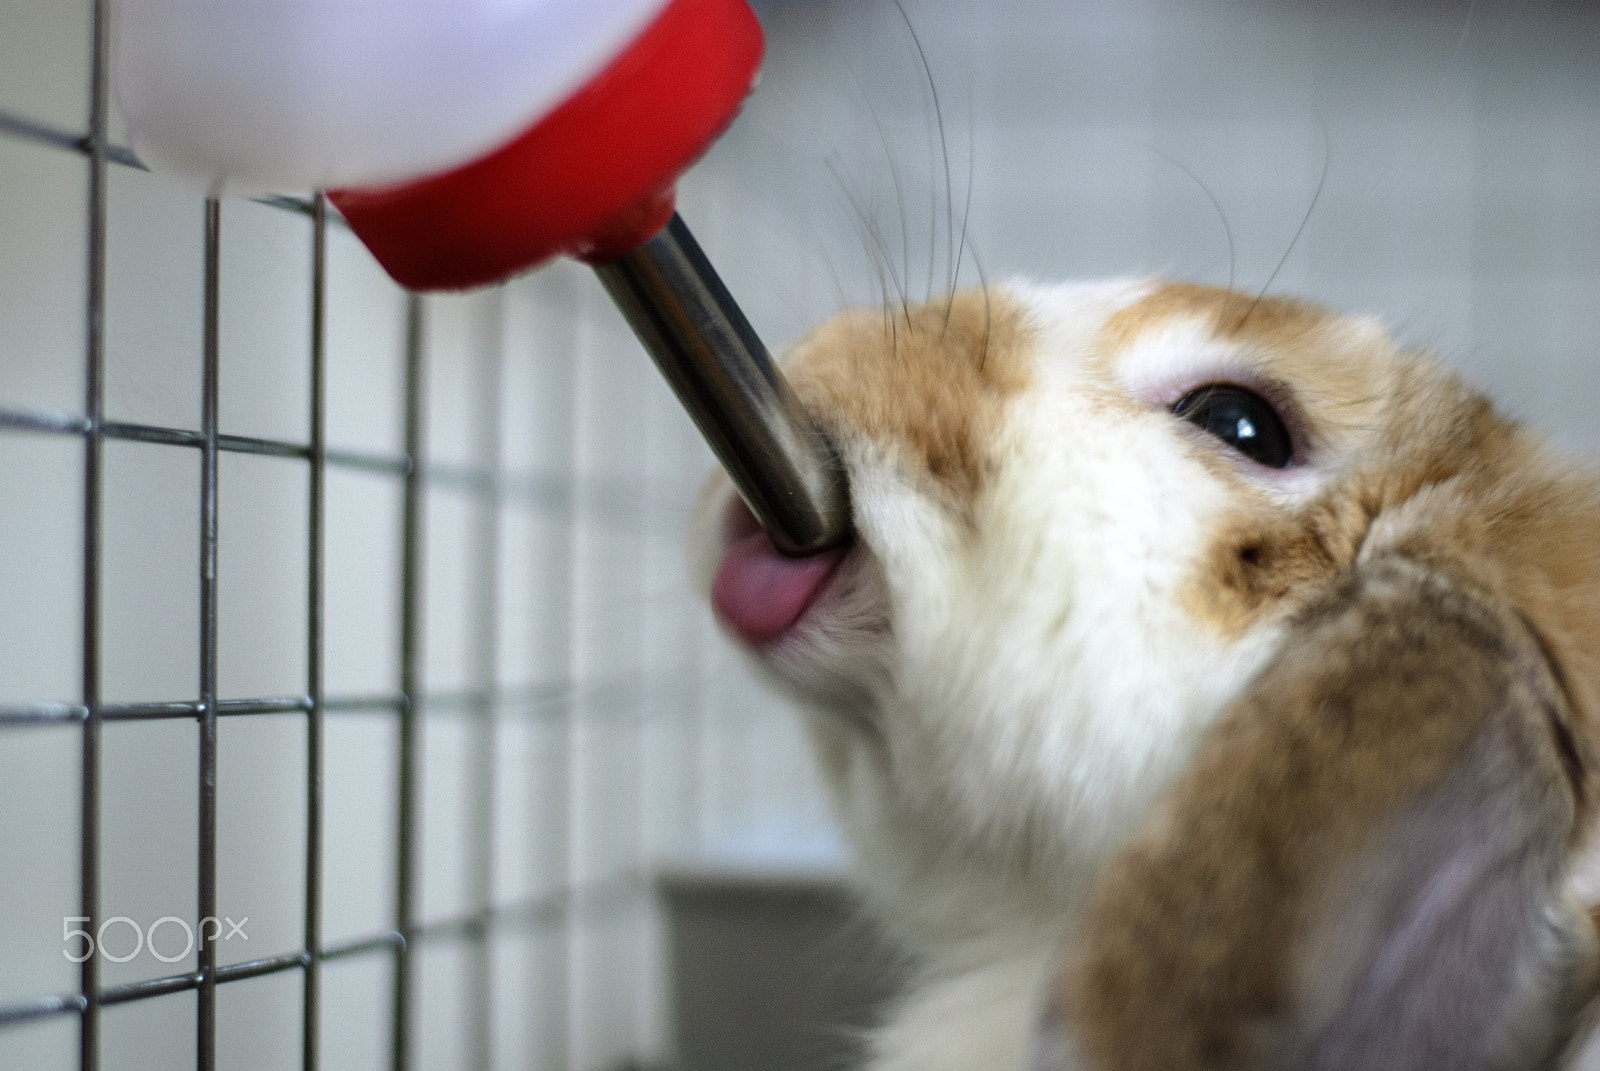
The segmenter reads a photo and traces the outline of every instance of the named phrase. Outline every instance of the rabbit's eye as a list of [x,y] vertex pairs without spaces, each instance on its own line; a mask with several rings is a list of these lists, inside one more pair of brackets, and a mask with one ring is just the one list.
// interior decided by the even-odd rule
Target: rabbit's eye
[[1212,384],[1195,389],[1182,397],[1173,408],[1173,414],[1194,424],[1259,464],[1273,468],[1285,468],[1294,460],[1291,438],[1281,419],[1269,403],[1253,392],[1233,384]]

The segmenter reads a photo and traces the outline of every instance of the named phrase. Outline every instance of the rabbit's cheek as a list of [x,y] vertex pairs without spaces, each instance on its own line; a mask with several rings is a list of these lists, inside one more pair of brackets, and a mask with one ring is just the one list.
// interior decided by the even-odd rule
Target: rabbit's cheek
[[1193,571],[1180,593],[1181,605],[1192,618],[1223,639],[1232,641],[1259,624],[1284,618],[1320,591],[1353,559],[1368,522],[1365,514],[1358,510],[1334,511],[1298,517],[1235,515],[1220,521],[1212,530]]

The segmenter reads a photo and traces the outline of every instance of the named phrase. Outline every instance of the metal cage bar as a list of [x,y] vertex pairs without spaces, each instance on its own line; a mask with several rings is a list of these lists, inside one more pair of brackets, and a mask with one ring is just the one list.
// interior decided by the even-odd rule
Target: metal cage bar
[[[492,474],[488,493],[479,502],[472,551],[477,561],[472,597],[476,604],[474,673],[478,687],[491,696],[498,682],[500,547],[499,532],[505,489],[502,473],[502,435],[500,398],[502,393],[504,290],[495,292],[493,316],[486,319],[476,361],[481,373],[473,401],[477,457]],[[466,836],[471,847],[470,878],[478,912],[490,912],[494,909],[495,743],[500,711],[492,699],[481,706],[472,726],[471,762],[475,789],[468,810]],[[481,927],[473,936],[464,1028],[466,1067],[488,1071],[493,1049],[494,977],[488,927]]]
[[[522,688],[504,688],[428,693],[423,697],[431,710],[456,713],[481,713],[491,708],[532,718],[561,719],[572,702],[580,699],[597,700],[600,707],[631,704],[647,686],[672,691],[697,684],[696,673],[625,673],[592,679],[583,686],[553,684]],[[145,703],[102,703],[98,709],[101,722],[197,719],[204,713],[204,705],[195,700]],[[37,703],[0,705],[0,728],[33,725],[82,723],[89,718],[86,705],[43,701]],[[309,695],[244,699],[221,699],[215,704],[218,718],[310,712],[314,703]],[[336,714],[399,710],[408,702],[402,693],[324,697],[320,706],[324,713]]]
[[[574,508],[574,477],[539,473],[496,472],[490,467],[430,462],[426,483],[472,493],[498,495],[506,502],[533,503],[556,511]],[[106,420],[91,428],[91,421],[77,415],[0,406],[0,430],[81,436],[95,432],[104,439],[201,448],[205,437],[197,430]],[[647,481],[587,476],[585,508],[597,518],[626,524],[639,504],[673,505],[694,492],[687,485],[680,494],[669,494]],[[410,474],[414,462],[403,454],[391,456],[327,447],[323,459],[326,467],[400,477]],[[311,447],[307,444],[218,432],[216,445],[219,452],[311,460]]]
[[310,441],[307,542],[307,685],[305,917],[304,942],[306,956],[302,1013],[302,1071],[318,1071],[320,1064],[323,864],[324,682],[324,632],[326,425],[326,328],[327,202],[320,194],[313,202],[309,430]]
[[407,297],[405,335],[404,448],[410,467],[405,477],[402,515],[400,667],[401,704],[397,778],[396,929],[404,938],[394,949],[391,1058],[393,1071],[408,1071],[414,1064],[415,961],[412,944],[417,927],[415,889],[419,834],[416,803],[420,756],[422,590],[421,585],[424,491],[422,464],[424,444],[424,318],[422,298],[414,293]]
[[[104,442],[101,426],[104,405],[108,102],[110,17],[109,0],[94,0],[93,12],[88,160],[89,165],[87,324],[84,418],[88,425],[84,444],[82,676],[84,710],[80,807],[80,912],[97,931],[100,918],[100,813],[102,726],[101,705],[101,654],[102,506]],[[80,964],[81,1008],[79,1040],[79,1071],[97,1071],[99,1064],[100,986],[98,958],[90,955]]]
[[212,198],[205,205],[204,308],[202,359],[202,441],[200,496],[200,672],[197,912],[199,919],[197,1033],[197,1071],[214,1071],[216,1058],[215,1029],[216,940],[205,941],[204,920],[217,917],[217,782],[218,558],[218,430],[220,374],[220,204]]

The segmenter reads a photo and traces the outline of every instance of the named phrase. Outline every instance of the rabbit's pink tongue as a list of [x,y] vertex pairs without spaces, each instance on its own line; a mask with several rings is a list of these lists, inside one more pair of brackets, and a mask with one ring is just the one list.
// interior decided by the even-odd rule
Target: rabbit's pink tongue
[[844,553],[843,547],[799,559],[779,554],[764,531],[758,531],[735,542],[728,548],[712,582],[712,605],[719,616],[745,640],[758,644],[776,639],[799,619],[825,584]]

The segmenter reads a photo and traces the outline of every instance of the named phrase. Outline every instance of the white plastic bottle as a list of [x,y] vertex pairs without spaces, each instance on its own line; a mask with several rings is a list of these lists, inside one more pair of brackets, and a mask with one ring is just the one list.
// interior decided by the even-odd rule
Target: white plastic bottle
[[393,184],[439,171],[489,150],[555,107],[603,67],[666,6],[668,0],[115,0],[114,93],[130,132],[131,147],[150,168],[203,185],[212,195]]

